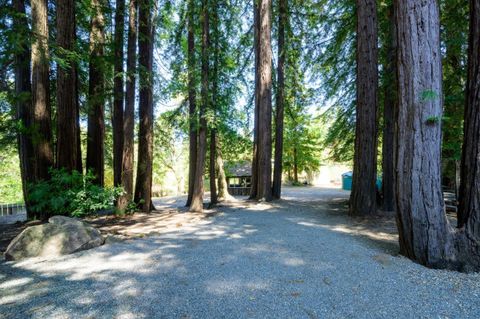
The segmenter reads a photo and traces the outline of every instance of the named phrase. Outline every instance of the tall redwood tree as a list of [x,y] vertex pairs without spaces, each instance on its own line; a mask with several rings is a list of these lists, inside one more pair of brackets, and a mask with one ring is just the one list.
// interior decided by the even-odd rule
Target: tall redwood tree
[[124,70],[123,66],[124,62],[124,46],[125,12],[125,0],[116,0],[115,24],[114,47],[114,54],[115,58],[114,65],[114,86],[113,117],[113,153],[114,185],[117,186],[121,185],[122,177],[122,165],[124,141],[123,123],[124,111]]
[[133,200],[134,158],[134,139],[135,117],[135,97],[136,77],[137,73],[136,68],[137,56],[136,52],[137,48],[137,26],[138,22],[137,15],[137,10],[138,4],[137,0],[130,0],[129,7],[128,39],[127,42],[127,67],[126,82],[125,105],[123,120],[123,145],[122,168],[122,186],[124,190],[124,195],[118,200],[118,208],[121,210],[125,209],[129,201]]
[[88,113],[87,153],[86,168],[95,174],[95,178],[94,182],[102,186],[104,182],[104,148],[105,134],[104,111],[105,94],[104,63],[104,53],[105,35],[104,30],[105,24],[103,12],[103,0],[92,0],[92,15],[90,28],[90,50],[89,73],[89,90]]
[[271,125],[272,119],[272,61],[271,38],[271,0],[259,0],[258,5],[258,17],[257,21],[258,27],[258,59],[256,82],[256,103],[258,103],[255,114],[256,128],[256,144],[254,147],[254,157],[252,182],[257,185],[252,186],[252,196],[254,195],[255,199],[270,201],[272,198],[272,187],[271,183],[272,173],[271,161],[272,155],[272,129]]
[[209,87],[209,6],[209,0],[202,0],[202,14],[201,18],[202,26],[202,47],[201,51],[202,61],[202,72],[201,76],[202,88],[201,93],[202,99],[199,111],[198,145],[196,163],[194,183],[193,186],[192,201],[190,205],[190,211],[195,212],[199,212],[203,211],[204,180],[205,162],[207,143],[207,125],[206,112],[210,104]]
[[153,20],[154,0],[139,0],[139,25],[138,30],[139,34],[138,38],[139,58],[140,86],[139,99],[139,135],[137,177],[135,189],[135,202],[139,203],[143,211],[148,212],[152,209],[151,197],[152,177],[153,153],[153,55],[153,41],[154,37]]
[[378,89],[378,33],[376,0],[357,0],[357,23],[356,54],[357,64],[356,87],[356,122],[352,190],[350,198],[350,215],[370,215],[376,213],[376,177],[377,155],[377,127]]
[[31,78],[32,84],[32,94],[33,122],[35,129],[34,147],[35,159],[35,180],[44,180],[49,178],[49,170],[54,164],[54,158],[52,144],[52,136],[51,111],[49,91],[50,80],[49,75],[49,50],[48,39],[49,41],[47,0],[31,0],[32,29],[33,37],[31,52],[32,74]]
[[79,151],[77,134],[78,136],[79,124],[77,118],[77,70],[76,61],[68,57],[75,51],[75,41],[76,37],[75,24],[75,0],[58,0],[56,8],[57,18],[57,44],[60,56],[64,60],[62,64],[57,64],[57,88],[56,92],[57,116],[57,140],[56,147],[57,167],[72,171],[78,169],[78,165],[77,161],[81,158],[77,153]]

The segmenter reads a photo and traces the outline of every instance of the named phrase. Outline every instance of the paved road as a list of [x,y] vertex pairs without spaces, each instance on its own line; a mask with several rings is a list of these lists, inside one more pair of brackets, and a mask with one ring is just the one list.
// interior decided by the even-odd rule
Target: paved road
[[344,191],[311,188],[307,189],[285,189],[285,200],[269,204],[234,205],[222,208],[223,212],[192,227],[160,236],[107,245],[88,251],[48,261],[34,259],[17,263],[0,262],[0,318],[224,318],[480,318],[480,276],[476,274],[461,274],[445,271],[429,270],[396,255],[397,246],[382,235],[351,227],[349,219],[341,214],[341,205],[330,203],[343,201],[347,195]]

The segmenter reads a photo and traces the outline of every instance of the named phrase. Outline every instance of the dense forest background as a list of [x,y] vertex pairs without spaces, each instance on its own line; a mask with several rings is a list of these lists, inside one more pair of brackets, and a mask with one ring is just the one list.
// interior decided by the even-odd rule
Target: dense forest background
[[[299,171],[317,171],[322,163],[337,162],[352,163],[355,126],[355,1],[288,1],[288,24],[285,29],[287,46],[285,75],[286,83],[285,147],[283,160],[289,176],[293,179],[294,151]],[[166,189],[165,175],[172,173],[183,185],[178,189],[185,190],[187,181],[185,177],[188,164],[188,125],[187,36],[188,1],[159,1],[156,5],[154,21],[155,27],[153,65],[153,88],[155,117],[154,184]],[[216,53],[218,86],[218,109],[214,120],[210,114],[209,126],[218,126],[223,156],[227,162],[250,159],[253,128],[254,73],[253,44],[253,10],[251,1],[225,1],[218,3],[211,1],[211,6],[216,8],[217,19],[214,23],[217,29],[210,40]],[[461,152],[463,110],[465,96],[468,19],[468,2],[455,0],[442,0],[441,5],[441,28],[444,78],[445,110],[443,132],[443,159],[444,183],[451,188],[455,188]],[[0,45],[1,53],[0,103],[1,155],[0,202],[22,202],[21,182],[16,135],[20,127],[16,120],[13,55],[28,41],[28,30],[13,28],[14,9],[11,1],[2,0],[0,16],[2,41]],[[75,1],[76,33],[75,47],[70,53],[58,48],[56,23],[57,10],[55,1],[48,1],[50,68],[50,98],[53,126],[56,127],[56,76],[58,68],[73,61],[78,64],[78,93],[83,163],[86,159],[88,79],[90,19],[92,12],[92,1]],[[123,73],[115,75],[116,49],[121,34],[123,51],[127,53],[128,21],[128,7],[120,1],[106,1],[100,5],[104,16],[105,44],[101,65],[105,78],[105,185],[114,186],[113,127],[114,92],[115,79],[125,76],[127,60],[123,59]],[[391,77],[388,64],[392,17],[392,1],[378,1],[380,84],[379,105],[381,109],[388,98],[386,94]],[[278,24],[273,22],[272,42],[274,73],[278,65]],[[197,37],[201,37],[201,27],[198,22],[199,4],[193,13],[197,22],[193,31]],[[380,122],[379,167],[380,171],[383,124],[382,118]],[[273,21],[279,16],[279,4],[273,3]],[[123,34],[116,29],[116,21],[122,23]],[[118,6],[123,12],[123,17],[118,17]],[[199,59],[200,51],[197,45],[195,54]],[[31,26],[31,16],[27,13],[28,25]],[[198,62],[195,67],[201,72]]]

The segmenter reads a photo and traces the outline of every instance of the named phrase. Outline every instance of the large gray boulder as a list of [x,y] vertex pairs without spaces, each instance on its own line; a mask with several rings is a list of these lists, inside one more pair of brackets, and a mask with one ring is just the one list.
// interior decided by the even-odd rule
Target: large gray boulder
[[69,254],[79,251],[93,248],[102,245],[105,241],[99,231],[88,224],[78,219],[61,216],[54,216],[49,219],[49,223],[29,227],[12,240],[5,253],[5,260],[18,260],[31,257],[50,257]]

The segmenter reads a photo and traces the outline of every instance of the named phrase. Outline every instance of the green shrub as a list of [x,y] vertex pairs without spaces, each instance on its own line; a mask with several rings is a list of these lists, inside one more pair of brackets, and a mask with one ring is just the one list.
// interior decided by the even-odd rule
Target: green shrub
[[51,169],[51,179],[47,181],[43,181],[31,186],[30,191],[31,210],[44,216],[63,215],[78,217],[93,214],[99,211],[114,209],[114,202],[123,192],[121,188],[114,188],[102,187],[93,184],[94,176],[90,171],[85,176],[75,170],[71,173],[64,170]]

